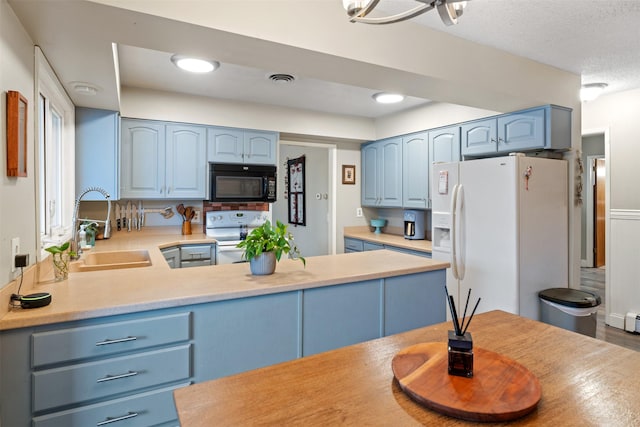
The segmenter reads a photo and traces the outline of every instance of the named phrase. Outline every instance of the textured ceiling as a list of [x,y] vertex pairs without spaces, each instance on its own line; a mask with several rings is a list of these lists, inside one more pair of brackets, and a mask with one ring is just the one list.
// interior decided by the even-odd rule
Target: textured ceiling
[[[33,0],[8,0],[36,44],[40,45],[64,84],[77,80],[95,83],[105,90],[91,99],[69,92],[77,105],[99,108],[117,108],[117,83],[110,43],[115,40],[119,45],[120,77],[123,85],[150,88],[305,109],[316,111],[365,117],[379,117],[424,103],[428,99],[412,98],[398,106],[379,106],[371,101],[371,95],[377,91],[375,86],[360,87],[338,83],[334,80],[298,75],[295,83],[287,87],[272,84],[265,77],[272,72],[291,72],[285,69],[273,70],[257,67],[242,67],[229,62],[207,80],[176,75],[176,70],[168,60],[170,49],[151,34],[146,37],[144,49],[126,38],[132,34],[118,34],[117,27],[144,16],[99,6],[93,2]],[[455,36],[499,49],[581,75],[583,83],[604,82],[609,85],[607,92],[640,88],[640,0],[471,0],[457,26],[446,27],[434,10],[411,21]],[[320,4],[335,3],[335,19],[347,19],[338,0],[296,0],[303,4],[307,13]],[[395,12],[417,4],[412,0],[381,0],[379,6],[382,11]],[[411,40],[397,49],[408,55],[420,48],[420,40]],[[186,32],[197,34],[197,28],[190,32],[182,25],[180,35],[184,40]],[[474,64],[470,62],[466,72],[474,74]],[[273,1],[279,5],[285,0],[259,0],[263,3]],[[333,72],[325,70],[324,76],[330,77]],[[407,25],[399,22],[388,27]],[[276,23],[278,17],[266,17]],[[251,1],[240,4],[250,7]],[[106,15],[97,20],[97,13]],[[140,34],[133,34],[141,42]]]
[[[640,88],[640,0],[470,0],[457,25],[448,27],[443,25],[436,12],[432,11],[413,19],[419,23],[450,34],[535,60],[582,76],[582,83],[604,82],[609,85],[608,92]],[[385,11],[396,12],[416,3],[410,0],[395,1],[380,0]]]

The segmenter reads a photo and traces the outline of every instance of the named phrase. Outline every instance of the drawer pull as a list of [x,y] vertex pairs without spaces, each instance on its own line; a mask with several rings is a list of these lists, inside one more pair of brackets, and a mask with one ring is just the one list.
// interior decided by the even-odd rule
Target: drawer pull
[[96,346],[100,346],[119,343],[120,343],[138,340],[136,336],[129,336],[129,337],[117,339],[112,339],[114,340],[107,339],[105,340],[100,342],[96,342]]
[[138,375],[139,372],[135,371],[129,371],[126,373],[115,375],[108,375],[104,377],[97,380],[97,383],[100,383],[115,380],[134,376]]
[[127,413],[129,414],[118,417],[108,417],[103,421],[96,424],[97,427],[103,426],[112,423],[125,420],[128,419],[133,418],[139,415],[138,413],[134,412],[129,412]]

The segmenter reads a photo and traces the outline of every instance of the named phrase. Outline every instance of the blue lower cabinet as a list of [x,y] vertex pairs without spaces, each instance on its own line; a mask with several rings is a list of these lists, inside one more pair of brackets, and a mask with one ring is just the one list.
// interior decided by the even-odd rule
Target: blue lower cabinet
[[437,270],[432,272],[395,277],[386,279],[384,294],[385,305],[384,314],[384,335],[386,336],[429,325],[446,321],[444,286],[446,282],[445,270]]
[[221,377],[293,359],[299,357],[299,305],[300,291],[222,301],[199,306],[194,312],[194,335],[196,339],[194,353],[195,383]]
[[302,328],[303,326],[303,355],[306,356],[380,337],[381,305],[380,296],[381,280],[373,280],[344,285],[323,287],[304,291]]
[[185,383],[178,386],[164,388],[127,397],[111,400],[107,402],[85,406],[38,417],[33,418],[33,427],[90,426],[114,426],[121,425],[129,427],[139,427],[165,425],[179,425],[177,418],[173,396],[173,391],[177,388],[189,385],[189,383]]

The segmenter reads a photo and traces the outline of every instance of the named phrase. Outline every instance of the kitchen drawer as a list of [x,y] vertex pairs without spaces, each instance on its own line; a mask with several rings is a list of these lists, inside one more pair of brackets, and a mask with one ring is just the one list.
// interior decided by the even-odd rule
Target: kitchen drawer
[[345,252],[349,251],[352,252],[359,252],[363,251],[363,242],[364,241],[355,239],[349,238],[345,238],[344,241]]
[[384,246],[385,245],[368,242],[364,241],[366,242],[363,242],[363,250],[366,251],[380,250],[384,249]]
[[51,369],[32,373],[33,393],[33,411],[36,412],[106,397],[172,382],[188,380],[190,376],[190,344],[140,353],[98,361]]
[[213,258],[213,245],[185,245],[180,247],[180,258],[182,262],[187,261],[193,261]]
[[189,382],[177,386],[159,389],[97,404],[80,407],[43,416],[33,418],[33,427],[87,426],[113,426],[140,427],[153,426],[174,421],[178,425],[177,416],[173,396],[173,391],[178,388],[188,386]]
[[32,337],[32,352],[33,368],[51,364],[76,361],[87,358],[114,355],[119,353],[189,340],[191,336],[190,331],[190,318],[191,314],[189,312],[171,315],[135,320],[72,328],[54,331],[34,333]]
[[431,258],[431,254],[432,253],[415,250],[408,249],[394,246],[386,245],[385,244],[385,248],[391,250],[398,252],[414,255],[429,258]]
[[205,260],[185,261],[181,261],[180,266],[181,268],[185,268],[201,266],[206,266],[213,265],[211,259],[203,259]]

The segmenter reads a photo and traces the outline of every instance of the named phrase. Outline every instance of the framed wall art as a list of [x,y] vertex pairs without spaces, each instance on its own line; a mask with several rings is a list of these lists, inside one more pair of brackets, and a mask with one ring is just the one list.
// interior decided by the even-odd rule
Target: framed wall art
[[355,174],[356,169],[355,165],[342,165],[342,184],[355,185],[356,181]]
[[27,177],[27,118],[28,102],[26,98],[16,91],[8,91],[6,99],[6,116],[7,160],[7,176],[12,177]]
[[305,155],[301,157],[287,161],[288,201],[288,222],[292,224],[306,226],[305,195]]

